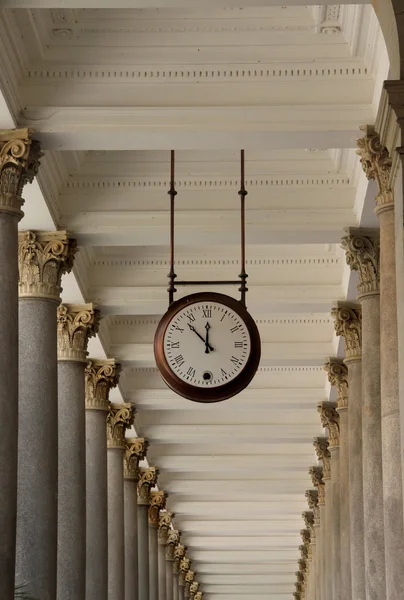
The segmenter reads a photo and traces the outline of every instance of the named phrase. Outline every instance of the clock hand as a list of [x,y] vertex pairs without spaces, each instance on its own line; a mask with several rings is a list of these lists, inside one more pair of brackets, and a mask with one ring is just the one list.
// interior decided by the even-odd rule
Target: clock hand
[[208,321],[205,326],[206,331],[205,346],[205,353],[209,353],[209,350],[212,351],[215,349],[209,344],[209,334],[210,326]]
[[[193,331],[205,344],[206,346],[206,342],[205,340],[196,330],[190,323],[187,323],[191,331]],[[213,349],[210,345],[210,349],[213,350]]]

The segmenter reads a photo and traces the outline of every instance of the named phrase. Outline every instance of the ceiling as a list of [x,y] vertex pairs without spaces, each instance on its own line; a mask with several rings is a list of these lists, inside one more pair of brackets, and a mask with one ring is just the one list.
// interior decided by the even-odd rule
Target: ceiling
[[[351,297],[354,286],[339,244],[345,226],[374,224],[367,184],[354,151],[359,125],[375,120],[382,81],[389,71],[384,43],[370,5],[307,6],[296,0],[285,6],[259,1],[205,3],[156,0],[141,9],[142,2],[84,0],[68,11],[59,0],[19,0],[0,12],[0,85],[7,107],[0,104],[1,128],[16,125],[35,127],[46,151],[38,181],[41,189],[26,190],[27,210],[21,228],[61,226],[72,232],[81,246],[72,280],[66,280],[63,301],[96,301],[104,316],[99,337],[103,345],[91,348],[123,363],[119,395],[137,406],[136,433],[150,439],[148,461],[160,469],[159,487],[169,493],[168,507],[174,514],[206,600],[287,600],[294,590],[306,489],[311,486],[307,468],[316,463],[312,438],[324,434],[315,406],[331,396],[323,368],[324,358],[340,351],[330,317],[331,303]],[[176,273],[183,279],[232,279],[239,273],[239,149],[246,148],[248,306],[259,327],[262,340],[262,363],[250,387],[234,399],[215,405],[199,405],[180,398],[165,387],[155,366],[152,345],[155,327],[167,307],[169,149],[177,150]],[[236,295],[236,291],[225,288],[215,290]]]

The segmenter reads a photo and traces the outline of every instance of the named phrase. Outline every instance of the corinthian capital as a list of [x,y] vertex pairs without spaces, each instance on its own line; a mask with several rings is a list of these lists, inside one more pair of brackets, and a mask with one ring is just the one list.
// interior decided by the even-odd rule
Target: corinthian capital
[[328,439],[330,448],[339,447],[339,437],[340,433],[339,428],[339,415],[336,409],[336,404],[332,402],[322,402],[318,407],[318,411],[320,415],[322,426],[328,430],[329,437]]
[[337,395],[337,409],[344,409],[348,407],[348,369],[342,359],[330,357],[325,362],[324,368],[328,375],[328,379],[331,385],[336,387]]
[[179,585],[185,586],[185,578],[186,574],[189,570],[191,565],[191,560],[187,557],[184,556],[180,561],[179,566]]
[[143,438],[125,438],[124,468],[124,478],[136,481],[139,479],[139,462],[145,458],[149,444],[148,441]]
[[180,544],[181,534],[178,530],[169,530],[168,533],[166,545],[166,560],[170,561],[174,561],[174,551],[176,546]]
[[94,360],[89,362],[85,370],[85,393],[86,409],[109,411],[109,395],[110,389],[115,387],[118,384],[121,368],[120,364],[116,363],[114,359],[106,359],[104,360]]
[[314,533],[314,515],[313,511],[306,511],[302,513],[302,517],[305,523],[306,529],[308,529],[310,532],[311,537],[313,537]]
[[148,513],[149,524],[153,527],[157,528],[159,524],[159,517],[160,511],[165,509],[167,494],[163,491],[152,491],[150,494],[150,501]]
[[302,596],[300,591],[295,591],[294,593],[293,591],[293,596],[295,600],[302,600]]
[[58,307],[57,314],[58,342],[58,359],[82,362],[87,362],[87,347],[89,338],[95,336],[98,331],[101,317],[100,313],[93,304],[74,305],[70,304],[63,304]]
[[195,600],[201,600],[203,599],[203,595],[202,592],[199,591],[195,594],[194,599]]
[[302,582],[304,582],[305,578],[305,576],[304,572],[300,571],[296,571],[295,573],[297,581]]
[[357,271],[359,275],[359,282],[358,287],[359,297],[371,294],[379,294],[380,272],[380,241],[379,230],[371,230],[352,228],[347,228],[348,235],[342,238],[342,247],[345,251],[346,255],[346,260],[351,269]]
[[365,134],[365,136],[357,140],[357,144],[358,148],[357,153],[360,157],[362,167],[368,179],[376,181],[379,192],[376,198],[376,213],[392,205],[394,201],[394,197],[390,181],[392,165],[392,161],[389,155],[387,148],[382,145],[379,134],[375,131],[374,126],[367,125],[360,128]]
[[66,231],[44,232],[21,231],[18,235],[19,291],[20,298],[46,298],[60,302],[61,280],[63,274],[70,272],[73,266],[74,258],[77,248],[76,240],[70,239]]
[[191,598],[195,596],[195,595],[198,591],[199,586],[199,582],[198,582],[194,580],[191,584],[189,589]]
[[184,557],[186,552],[186,548],[185,546],[181,544],[177,544],[174,549],[174,558],[173,569],[174,573],[179,573],[179,569],[180,563],[183,558]]
[[[298,560],[299,567],[301,571],[305,573],[307,568],[307,560],[303,558],[302,558]],[[296,586],[297,588],[297,584],[296,582]]]
[[313,486],[317,488],[318,494],[318,505],[323,505],[325,501],[325,485],[323,479],[323,467],[319,466],[313,466],[309,468],[309,473],[312,479]]
[[129,403],[123,403],[119,404],[111,403],[107,418],[107,444],[108,448],[112,448],[125,449],[125,431],[133,425],[134,417],[134,411],[133,406]]
[[161,511],[159,515],[158,532],[158,543],[165,546],[167,544],[169,532],[171,528],[173,515],[172,513],[165,511]]
[[313,443],[318,459],[322,461],[323,469],[323,475],[324,479],[329,479],[331,475],[331,471],[330,462],[331,457],[329,449],[329,443],[327,437],[318,437],[313,439]]
[[309,545],[308,544],[310,543],[311,539],[311,534],[309,529],[303,529],[299,531],[302,539],[303,544]]
[[26,183],[31,183],[37,174],[42,154],[39,142],[30,139],[35,130],[24,128],[26,129],[4,130],[0,130],[0,212],[10,212],[22,217],[21,207],[24,202],[22,195],[23,189]]
[[150,467],[148,468],[140,470],[141,476],[138,483],[138,505],[149,505],[150,501],[150,494],[151,490],[157,483],[158,474],[158,470],[154,467]]
[[339,303],[338,306],[332,309],[331,314],[334,320],[334,324],[336,335],[344,337],[345,343],[345,354],[346,360],[353,360],[361,358],[362,334],[362,313],[361,308],[356,305],[350,305],[346,303]]
[[[315,526],[319,524],[319,510],[318,503],[319,505],[318,498],[318,491],[313,489],[310,489],[306,491],[305,496],[307,500],[309,508],[313,512],[314,518],[314,524]],[[315,538],[315,531],[314,529],[314,535],[311,537]]]

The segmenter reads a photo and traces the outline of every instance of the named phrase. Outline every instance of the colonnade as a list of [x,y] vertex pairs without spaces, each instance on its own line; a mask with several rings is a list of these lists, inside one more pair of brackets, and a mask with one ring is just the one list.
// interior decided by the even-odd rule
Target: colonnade
[[313,486],[306,494],[310,511],[303,513],[306,527],[302,532],[301,557],[294,596],[296,600],[399,600],[404,588],[404,548],[402,480],[400,460],[400,437],[395,256],[394,203],[392,161],[372,126],[362,128],[366,136],[358,140],[358,152],[364,171],[369,179],[376,181],[378,188],[375,211],[379,218],[380,229],[347,228],[341,242],[347,263],[359,276],[357,303],[337,302],[331,312],[336,334],[344,339],[345,358],[329,357],[324,364],[330,384],[336,389],[336,402],[322,402],[318,407],[319,416],[328,436],[313,440],[320,464],[309,468]]

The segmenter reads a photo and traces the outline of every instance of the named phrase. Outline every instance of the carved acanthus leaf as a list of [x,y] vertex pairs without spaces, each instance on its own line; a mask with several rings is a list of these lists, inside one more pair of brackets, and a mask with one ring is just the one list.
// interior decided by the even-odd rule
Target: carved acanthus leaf
[[173,515],[172,513],[165,511],[161,511],[159,515],[158,532],[158,542],[162,545],[166,545],[168,540],[169,531],[171,530]]
[[102,361],[94,360],[89,362],[85,370],[85,393],[86,409],[109,411],[109,395],[110,389],[114,388],[118,384],[121,365],[113,359],[106,359]]
[[135,411],[131,403],[123,403],[119,404],[111,403],[107,417],[107,444],[108,448],[114,448],[125,449],[125,431],[133,425]]
[[76,240],[69,238],[67,232],[63,231],[45,232],[20,231],[18,235],[19,291],[20,298],[46,298],[60,302],[61,280],[63,274],[70,272],[73,266],[74,258],[77,248]]
[[139,462],[143,460],[146,456],[149,442],[143,438],[125,438],[124,470],[124,475],[125,479],[130,479],[136,481],[139,479]]
[[82,362],[87,362],[87,347],[89,338],[95,336],[98,331],[101,317],[100,313],[93,304],[74,305],[68,304],[62,304],[58,307],[57,314],[58,340],[58,360],[70,360]]
[[149,524],[150,525],[157,528],[159,524],[159,517],[160,511],[165,509],[167,495],[164,491],[158,490],[160,491],[150,491],[150,501],[148,514]]
[[158,470],[154,467],[150,467],[148,468],[140,470],[141,475],[138,484],[138,504],[143,505],[149,505],[150,501],[150,494],[151,490],[157,483],[158,474]]
[[336,387],[337,395],[337,409],[346,409],[348,406],[348,369],[342,359],[332,357],[327,359],[324,368],[328,375],[328,378],[331,385]]
[[330,463],[331,455],[329,449],[329,443],[327,437],[318,437],[313,439],[313,445],[315,449],[318,458],[322,463],[324,473],[323,475],[324,479],[329,479],[331,475],[331,467]]
[[23,215],[21,208],[24,203],[22,196],[24,186],[28,183],[32,182],[38,171],[40,162],[42,155],[39,142],[31,139],[34,130],[25,128],[26,129],[4,130],[0,130],[0,211],[15,213],[20,217]]
[[313,466],[309,468],[309,473],[312,479],[313,486],[317,488],[318,494],[318,505],[324,504],[325,500],[325,486],[323,478],[323,467],[319,466]]
[[331,314],[334,320],[334,324],[336,335],[344,337],[345,343],[345,360],[359,359],[361,357],[362,335],[362,311],[360,307],[343,303],[332,309]]
[[346,255],[346,260],[351,269],[357,271],[359,275],[359,282],[358,287],[359,297],[370,294],[379,293],[380,275],[380,239],[378,230],[368,231],[370,230],[353,229],[349,228],[347,237],[342,238],[342,247],[345,251]]
[[368,179],[376,181],[379,191],[376,197],[376,213],[384,209],[392,207],[394,203],[394,195],[390,181],[392,165],[392,161],[389,155],[387,148],[381,144],[380,136],[375,130],[374,126],[368,125],[359,128],[366,133],[364,137],[357,140],[357,144],[358,148],[357,153],[360,157],[362,167]]
[[328,435],[329,447],[332,448],[339,446],[339,439],[340,435],[339,426],[339,415],[336,409],[336,404],[332,402],[322,402],[318,407],[318,411],[320,415],[322,426],[328,430]]

